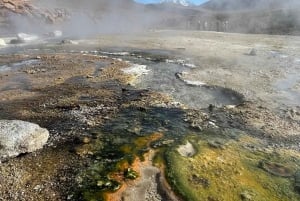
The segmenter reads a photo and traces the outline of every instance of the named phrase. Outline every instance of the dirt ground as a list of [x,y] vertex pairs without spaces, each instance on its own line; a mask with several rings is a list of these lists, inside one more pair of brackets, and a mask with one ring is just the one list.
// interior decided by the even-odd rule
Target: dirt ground
[[[52,45],[61,53],[27,53],[10,54],[0,53],[0,66],[25,61],[33,61],[14,70],[6,71],[0,71],[0,119],[18,119],[37,123],[50,131],[50,139],[44,149],[3,162],[0,166],[0,200],[74,200],[73,193],[77,183],[76,176],[81,169],[88,167],[91,161],[88,156],[90,151],[88,145],[91,137],[88,131],[96,125],[103,125],[112,118],[123,108],[132,105],[143,108],[163,104],[167,107],[174,107],[173,102],[167,94],[163,94],[149,90],[136,89],[128,84],[134,77],[124,74],[120,69],[130,66],[126,62],[108,57],[91,55],[85,52],[71,53],[60,51],[66,49],[89,49],[117,47],[124,48],[170,50],[175,58],[188,60],[196,66],[185,73],[183,79],[204,82],[210,85],[215,85],[235,90],[245,96],[245,102],[235,107],[231,106],[215,109],[210,117],[216,121],[219,127],[228,128],[237,128],[249,131],[253,136],[267,140],[272,148],[283,147],[300,152],[300,80],[299,76],[300,66],[300,38],[293,36],[250,35],[209,32],[175,31],[158,31],[154,30],[137,35],[100,35],[96,39],[78,40],[79,45]],[[191,112],[189,118],[193,118],[193,123],[203,127],[201,112]]]

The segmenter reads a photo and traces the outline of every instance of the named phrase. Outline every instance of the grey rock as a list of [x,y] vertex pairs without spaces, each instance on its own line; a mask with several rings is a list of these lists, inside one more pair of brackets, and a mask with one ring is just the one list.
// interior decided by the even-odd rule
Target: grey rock
[[10,44],[21,44],[26,42],[20,39],[12,39],[10,42]]
[[20,155],[22,153],[26,153],[33,152],[43,147],[47,141],[49,136],[49,133],[47,129],[42,128],[36,124],[18,120],[0,120],[0,161],[13,157]]
[[257,50],[255,49],[251,49],[251,51],[249,53],[250,56],[256,56],[257,54]]
[[67,39],[63,39],[61,42],[61,44],[70,44],[77,45],[78,43],[78,42],[71,40]]

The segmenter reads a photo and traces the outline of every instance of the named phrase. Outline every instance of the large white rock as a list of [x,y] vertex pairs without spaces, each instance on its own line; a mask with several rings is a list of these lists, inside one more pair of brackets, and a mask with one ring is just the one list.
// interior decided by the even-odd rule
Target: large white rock
[[0,38],[0,46],[6,46],[6,41],[5,43],[4,39]]
[[28,42],[36,40],[38,40],[39,37],[37,35],[33,35],[24,33],[18,33],[17,35],[17,39],[21,40],[22,41]]
[[18,120],[0,120],[0,161],[8,158],[17,156],[22,153],[26,153],[35,151],[42,148],[48,140],[49,134],[48,130],[40,127],[39,125],[32,123],[22,121]]

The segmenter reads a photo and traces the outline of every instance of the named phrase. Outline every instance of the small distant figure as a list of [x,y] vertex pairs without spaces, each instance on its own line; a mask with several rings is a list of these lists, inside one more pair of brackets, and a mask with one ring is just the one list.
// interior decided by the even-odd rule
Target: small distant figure
[[220,21],[216,21],[216,30],[214,31],[221,32],[221,22]]
[[213,104],[209,104],[209,107],[208,108],[209,112],[213,112],[213,111],[215,107]]
[[197,30],[201,30],[201,22],[200,19],[197,23]]
[[186,29],[190,29],[191,27],[191,21],[189,19],[186,23]]
[[227,20],[223,22],[223,32],[227,32],[228,30],[228,26],[229,22]]
[[206,20],[204,23],[204,27],[203,28],[205,31],[208,30],[208,22]]

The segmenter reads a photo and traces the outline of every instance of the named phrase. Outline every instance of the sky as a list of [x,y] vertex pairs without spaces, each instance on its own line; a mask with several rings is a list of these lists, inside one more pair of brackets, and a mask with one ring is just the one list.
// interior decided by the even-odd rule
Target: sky
[[[157,3],[161,1],[159,0],[136,0],[137,2],[144,3]],[[188,1],[197,5],[198,5],[204,2],[209,1],[207,0],[190,0]]]

